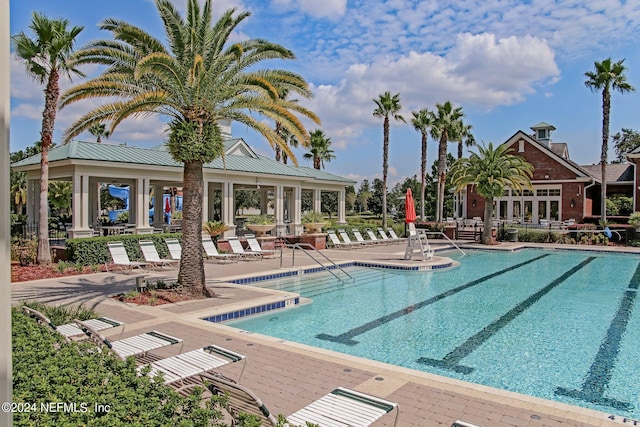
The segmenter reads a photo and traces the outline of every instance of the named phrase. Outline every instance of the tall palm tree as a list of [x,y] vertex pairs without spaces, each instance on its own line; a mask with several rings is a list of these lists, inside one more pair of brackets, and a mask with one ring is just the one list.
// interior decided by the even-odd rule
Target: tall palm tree
[[[285,128],[283,128],[280,122],[276,121],[275,126],[275,131],[282,138],[285,143],[285,149],[282,149],[280,145],[275,145],[275,160],[278,161],[282,160],[284,164],[287,164],[290,153],[291,155],[290,147],[298,148],[299,143],[295,136]],[[288,99],[289,94],[289,90],[285,88],[279,88],[277,92],[274,96],[274,101],[289,101],[295,103],[299,101],[293,100]]]
[[237,121],[263,135],[271,145],[286,148],[281,137],[258,116],[266,117],[279,123],[288,130],[305,146],[309,143],[308,133],[296,113],[302,114],[319,123],[316,114],[298,104],[285,100],[273,101],[279,90],[284,89],[305,97],[312,95],[305,80],[298,74],[286,70],[258,67],[262,61],[274,59],[295,59],[292,51],[263,39],[250,39],[235,43],[229,43],[230,35],[251,13],[228,9],[217,22],[212,22],[212,1],[205,0],[202,9],[198,0],[188,0],[186,18],[182,17],[170,0],[154,0],[164,26],[166,45],[142,29],[122,21],[109,19],[102,23],[101,28],[111,31],[115,40],[95,41],[78,52],[79,63],[101,64],[107,67],[102,75],[72,88],[62,96],[62,107],[86,98],[110,97],[107,103],[85,114],[65,132],[66,142],[93,125],[102,122],[110,123],[110,132],[127,117],[144,114],[160,114],[169,118],[168,149],[173,158],[183,164],[183,250],[177,281],[197,295],[207,295],[201,240],[203,192],[203,165],[223,155],[223,134],[218,124],[223,120]]
[[509,153],[510,147],[504,144],[494,148],[491,142],[488,146],[478,146],[478,153],[472,152],[470,157],[457,159],[451,169],[451,179],[456,191],[461,191],[471,185],[475,186],[477,193],[485,199],[484,216],[484,228],[482,238],[482,244],[491,244],[491,233],[494,199],[502,196],[505,188],[510,188],[520,192],[525,188],[533,190],[530,179],[533,175],[534,167],[521,157]]
[[421,221],[425,221],[425,204],[426,178],[427,154],[428,132],[433,123],[434,119],[433,113],[426,108],[420,109],[422,110],[412,112],[413,118],[411,122],[415,130],[421,133],[421,180],[420,203],[420,217]]
[[[299,142],[295,136],[285,128],[280,129],[280,135],[284,142],[289,147],[297,148],[299,146]],[[284,164],[288,164],[289,155],[287,154],[288,150],[286,151],[282,151],[282,159]]]
[[472,146],[476,143],[475,138],[471,132],[472,126],[459,121],[460,128],[458,132],[457,149],[457,158],[463,158],[463,145],[468,148]]
[[313,167],[316,169],[324,169],[324,162],[329,162],[335,158],[334,151],[330,149],[331,139],[326,136],[322,130],[317,129],[310,133],[310,145],[309,152],[304,154],[304,158],[313,161]]
[[383,118],[383,187],[382,210],[382,227],[386,230],[387,222],[387,186],[388,164],[389,136],[390,116],[396,120],[405,123],[406,121],[403,116],[399,114],[401,108],[399,93],[392,96],[388,90],[384,93],[379,95],[379,99],[373,99],[376,106],[373,112],[374,117]]
[[26,185],[27,185],[25,173],[17,172],[12,177],[10,189],[10,194],[13,199],[15,206],[15,213],[21,215],[23,212],[23,208],[27,201],[27,194]]
[[44,264],[51,262],[51,256],[48,237],[48,216],[49,150],[53,143],[52,139],[60,93],[59,80],[61,75],[67,75],[70,79],[73,75],[84,76],[75,66],[72,55],[76,38],[83,28],[75,26],[71,28],[67,19],[50,19],[41,14],[34,12],[29,28],[33,35],[22,32],[12,37],[13,47],[18,58],[23,61],[27,69],[28,74],[38,82],[45,85],[45,97],[41,133],[40,188],[39,195],[37,263]]
[[88,130],[95,138],[96,136],[96,142],[101,143],[102,141],[102,137],[108,139],[111,133],[106,130],[106,126],[103,122],[98,124],[92,125]]
[[633,86],[628,82],[625,73],[624,59],[614,63],[613,64],[610,57],[600,62],[594,62],[595,71],[588,71],[584,74],[587,78],[585,85],[594,92],[602,92],[602,138],[601,161],[601,218],[603,222],[606,221],[606,170],[608,147],[610,117],[611,101],[611,91],[615,90],[621,93],[630,92],[635,90]]
[[436,110],[431,128],[431,134],[434,139],[439,141],[438,152],[438,184],[436,214],[436,221],[442,221],[443,216],[447,163],[447,147],[448,141],[457,141],[459,137],[459,133],[462,128],[461,122],[464,115],[461,107],[454,108],[449,100],[443,104],[436,104]]

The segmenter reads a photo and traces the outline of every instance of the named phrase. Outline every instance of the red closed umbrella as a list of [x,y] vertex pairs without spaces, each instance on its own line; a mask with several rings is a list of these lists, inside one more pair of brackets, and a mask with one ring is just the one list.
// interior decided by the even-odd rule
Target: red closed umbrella
[[170,213],[171,210],[170,205],[169,198],[166,198],[165,201],[165,209],[164,207],[165,213]]
[[414,200],[412,194],[411,188],[408,188],[406,193],[405,202],[405,223],[412,223],[416,221],[416,214]]

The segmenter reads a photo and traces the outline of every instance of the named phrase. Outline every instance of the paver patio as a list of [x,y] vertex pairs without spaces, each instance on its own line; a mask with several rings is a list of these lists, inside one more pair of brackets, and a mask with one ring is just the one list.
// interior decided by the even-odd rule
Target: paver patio
[[[231,276],[248,275],[269,271],[280,271],[281,259],[277,257],[256,262],[240,262],[232,264],[205,263],[208,285],[220,297],[206,300],[183,302],[152,307],[130,305],[111,299],[109,295],[132,290],[137,274],[103,273],[12,284],[12,301],[37,300],[52,304],[82,304],[126,323],[122,338],[153,328],[184,339],[183,352],[214,343],[246,355],[248,360],[242,383],[260,396],[274,413],[289,414],[339,386],[352,388],[398,402],[400,406],[399,426],[448,426],[457,419],[485,426],[624,426],[622,416],[612,420],[604,413],[465,382],[264,336],[201,320],[221,307],[239,307],[246,304],[281,298],[277,292],[226,283],[223,279]],[[369,246],[355,250],[327,250],[323,252],[334,261],[365,260],[402,262],[404,244],[382,246]],[[178,270],[142,273],[150,278],[175,279]],[[297,252],[295,267],[314,266],[313,260]],[[240,367],[232,364],[220,368],[221,372],[233,378],[239,374]],[[287,248],[283,253],[282,268],[291,268],[291,252]],[[375,425],[381,426],[393,425],[394,416],[386,416]],[[163,357],[175,354],[175,349],[166,348],[156,353]],[[523,244],[503,243],[498,249],[509,250]],[[119,336],[118,332],[112,331],[104,335]],[[414,264],[422,263],[416,260],[403,262]],[[633,420],[627,420],[627,425],[633,425]]]

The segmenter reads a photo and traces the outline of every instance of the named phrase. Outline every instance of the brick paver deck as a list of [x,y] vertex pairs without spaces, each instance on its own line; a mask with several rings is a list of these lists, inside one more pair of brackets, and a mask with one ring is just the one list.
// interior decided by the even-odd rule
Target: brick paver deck
[[[281,271],[279,267],[291,268],[291,252],[284,250],[282,262],[279,258],[223,265],[206,263],[206,272],[209,286],[220,298],[149,307],[139,307],[113,300],[108,296],[133,289],[136,275],[104,273],[12,284],[13,303],[23,300],[38,300],[53,304],[81,304],[96,309],[99,313],[126,322],[123,333],[111,331],[111,335],[125,337],[153,328],[184,339],[183,352],[214,343],[246,355],[248,360],[242,383],[260,396],[273,413],[290,414],[339,386],[352,388],[398,402],[400,406],[399,426],[448,426],[457,419],[485,426],[619,426],[625,424],[620,416],[611,421],[604,413],[464,382],[356,357],[238,330],[222,324],[214,324],[200,319],[222,306],[240,306],[248,302],[273,297],[273,291],[261,290],[247,286],[224,283],[224,277],[254,274],[269,271]],[[400,261],[405,246],[398,244],[385,246],[370,246],[355,250],[327,250],[323,252],[333,260],[355,260]],[[175,279],[178,270],[143,273],[149,278]],[[232,364],[219,370],[232,378],[238,377],[240,366]],[[314,265],[312,259],[296,253],[296,267]],[[377,422],[376,426],[391,426],[395,416],[387,415]],[[175,354],[176,349],[166,348],[156,352],[162,357]],[[518,243],[500,245],[499,250],[516,249]],[[632,420],[627,420],[626,425],[634,425]],[[405,261],[414,264],[420,261]]]

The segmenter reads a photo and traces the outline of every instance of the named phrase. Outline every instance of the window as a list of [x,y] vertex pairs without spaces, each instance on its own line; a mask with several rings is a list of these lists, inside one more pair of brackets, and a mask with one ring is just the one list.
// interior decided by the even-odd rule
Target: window
[[546,139],[547,137],[547,130],[545,129],[540,129],[538,130],[537,131],[537,139]]
[[548,194],[548,190],[546,189],[538,189],[536,192],[536,194],[538,197],[543,196],[547,196]]
[[548,192],[549,196],[560,196],[561,194],[561,193],[560,189],[549,189]]

